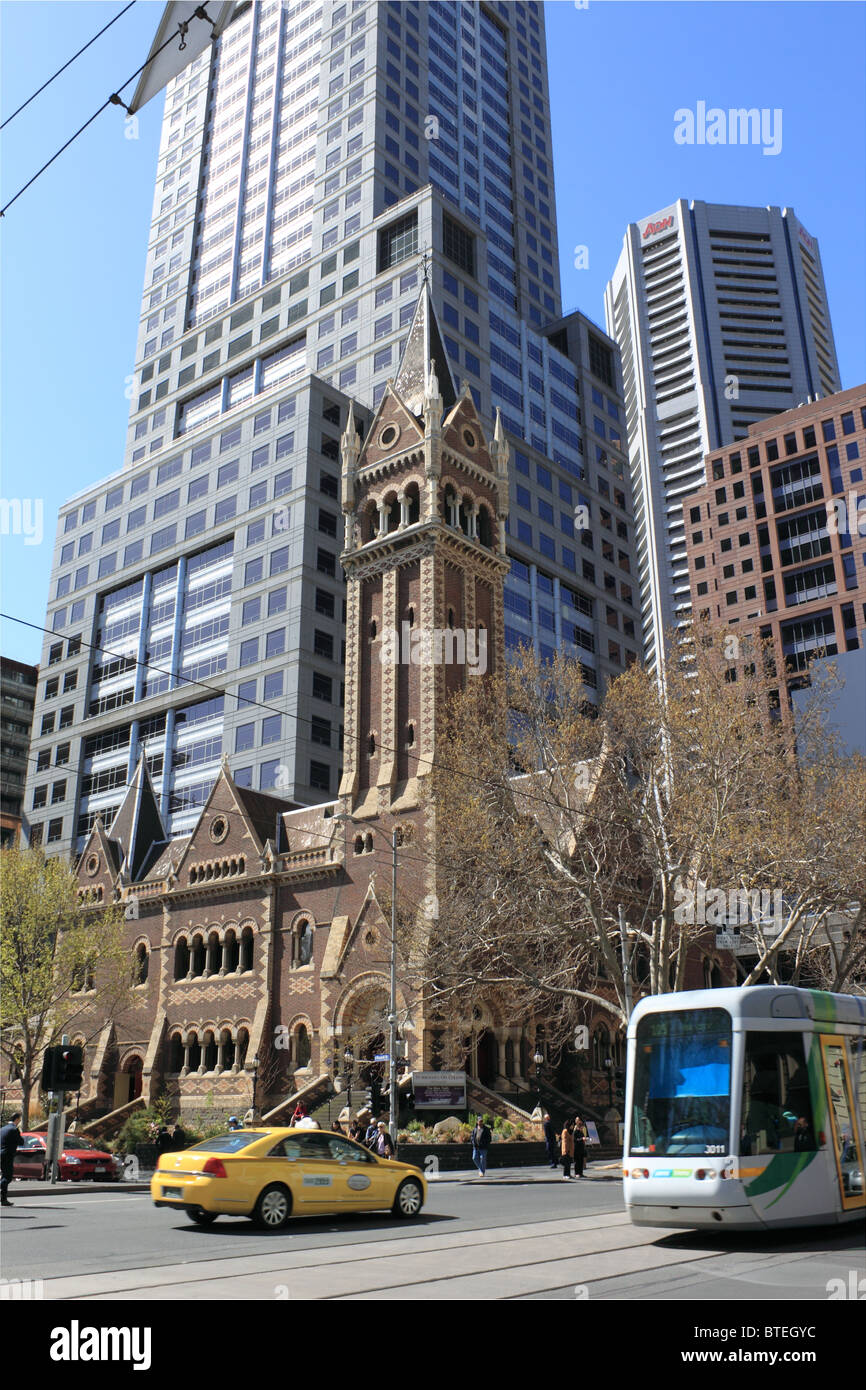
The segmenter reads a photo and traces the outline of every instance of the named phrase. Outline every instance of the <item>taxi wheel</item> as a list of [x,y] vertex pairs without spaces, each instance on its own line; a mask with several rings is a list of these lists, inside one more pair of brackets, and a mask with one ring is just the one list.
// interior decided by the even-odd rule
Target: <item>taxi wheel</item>
[[287,1188],[280,1184],[271,1184],[260,1193],[253,1212],[253,1220],[258,1227],[268,1230],[278,1230],[286,1225],[290,1217],[292,1203],[291,1194]]
[[204,1226],[208,1226],[214,1223],[218,1214],[200,1209],[193,1209],[187,1213],[195,1223]]
[[412,1179],[408,1179],[399,1186],[392,1209],[395,1216],[405,1219],[415,1218],[419,1213],[423,1202],[423,1192],[418,1182]]

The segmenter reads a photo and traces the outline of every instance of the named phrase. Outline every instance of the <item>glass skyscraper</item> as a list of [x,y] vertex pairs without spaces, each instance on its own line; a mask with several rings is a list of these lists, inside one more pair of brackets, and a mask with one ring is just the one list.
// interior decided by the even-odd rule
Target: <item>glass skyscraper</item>
[[538,3],[263,2],[237,5],[220,37],[167,85],[124,465],[114,476],[70,499],[60,514],[25,809],[32,839],[58,851],[78,848],[98,815],[109,825],[144,750],[167,826],[177,835],[193,825],[224,756],[237,782],[306,805],[335,795],[341,762],[345,594],[340,564],[339,439],[351,408],[362,432],[396,367],[425,276],[457,386],[466,381],[486,422],[500,409],[512,444],[506,639],[512,647],[529,640],[544,657],[560,646],[581,656],[591,693],[639,653],[635,558],[619,357],[611,338],[579,312],[562,317],[542,5]]
[[692,610],[682,499],[704,485],[706,454],[745,437],[753,423],[841,389],[819,247],[791,210],[680,201],[628,226],[618,263],[606,291],[607,325],[620,346],[625,379],[628,444],[634,494],[645,659],[655,669],[664,665],[664,635],[688,621]]

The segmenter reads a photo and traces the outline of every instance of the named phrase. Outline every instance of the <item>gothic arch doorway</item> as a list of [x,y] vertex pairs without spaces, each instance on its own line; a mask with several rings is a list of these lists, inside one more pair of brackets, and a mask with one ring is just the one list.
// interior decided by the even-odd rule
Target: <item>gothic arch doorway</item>
[[115,1073],[113,1108],[117,1109],[136,1099],[141,1095],[143,1078],[142,1074],[143,1064],[141,1057],[133,1055],[126,1059],[120,1070]]

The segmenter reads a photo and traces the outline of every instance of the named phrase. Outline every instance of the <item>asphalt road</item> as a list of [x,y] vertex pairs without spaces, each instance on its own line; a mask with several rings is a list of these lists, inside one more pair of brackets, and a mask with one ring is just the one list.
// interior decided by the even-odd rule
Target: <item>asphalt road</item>
[[403,1224],[384,1214],[298,1219],[283,1232],[262,1234],[245,1220],[221,1219],[208,1229],[193,1226],[182,1215],[153,1207],[147,1193],[73,1191],[62,1196],[14,1195],[14,1206],[2,1212],[3,1278],[40,1279],[47,1300],[256,1300],[552,1300],[827,1301],[829,1280],[866,1276],[863,1224],[830,1230],[736,1237],[730,1233],[689,1233],[634,1229],[625,1215],[617,1182],[510,1181],[469,1179],[431,1183],[429,1201],[419,1221]]

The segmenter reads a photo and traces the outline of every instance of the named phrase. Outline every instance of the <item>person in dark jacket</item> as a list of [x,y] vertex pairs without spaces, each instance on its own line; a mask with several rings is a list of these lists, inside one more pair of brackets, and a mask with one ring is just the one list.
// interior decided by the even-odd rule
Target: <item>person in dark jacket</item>
[[11,1117],[9,1122],[0,1128],[0,1205],[5,1206],[13,1205],[8,1199],[8,1186],[13,1177],[15,1155],[23,1140],[18,1124],[21,1117],[20,1112],[14,1112]]
[[173,1127],[172,1147],[175,1151],[179,1151],[188,1147],[188,1138],[179,1120]]
[[491,1130],[479,1114],[471,1135],[472,1149],[472,1159],[477,1169],[479,1176],[484,1177],[486,1173],[488,1152],[492,1138]]
[[575,1174],[576,1178],[583,1178],[586,1152],[586,1145],[589,1136],[586,1126],[579,1114],[574,1120],[574,1152]]
[[156,1144],[157,1150],[159,1155],[172,1151],[173,1147],[173,1142],[171,1134],[167,1126],[162,1125],[157,1133]]
[[549,1113],[545,1113],[543,1120],[543,1130],[549,1165],[551,1169],[558,1169],[559,1165],[557,1141],[556,1131]]

